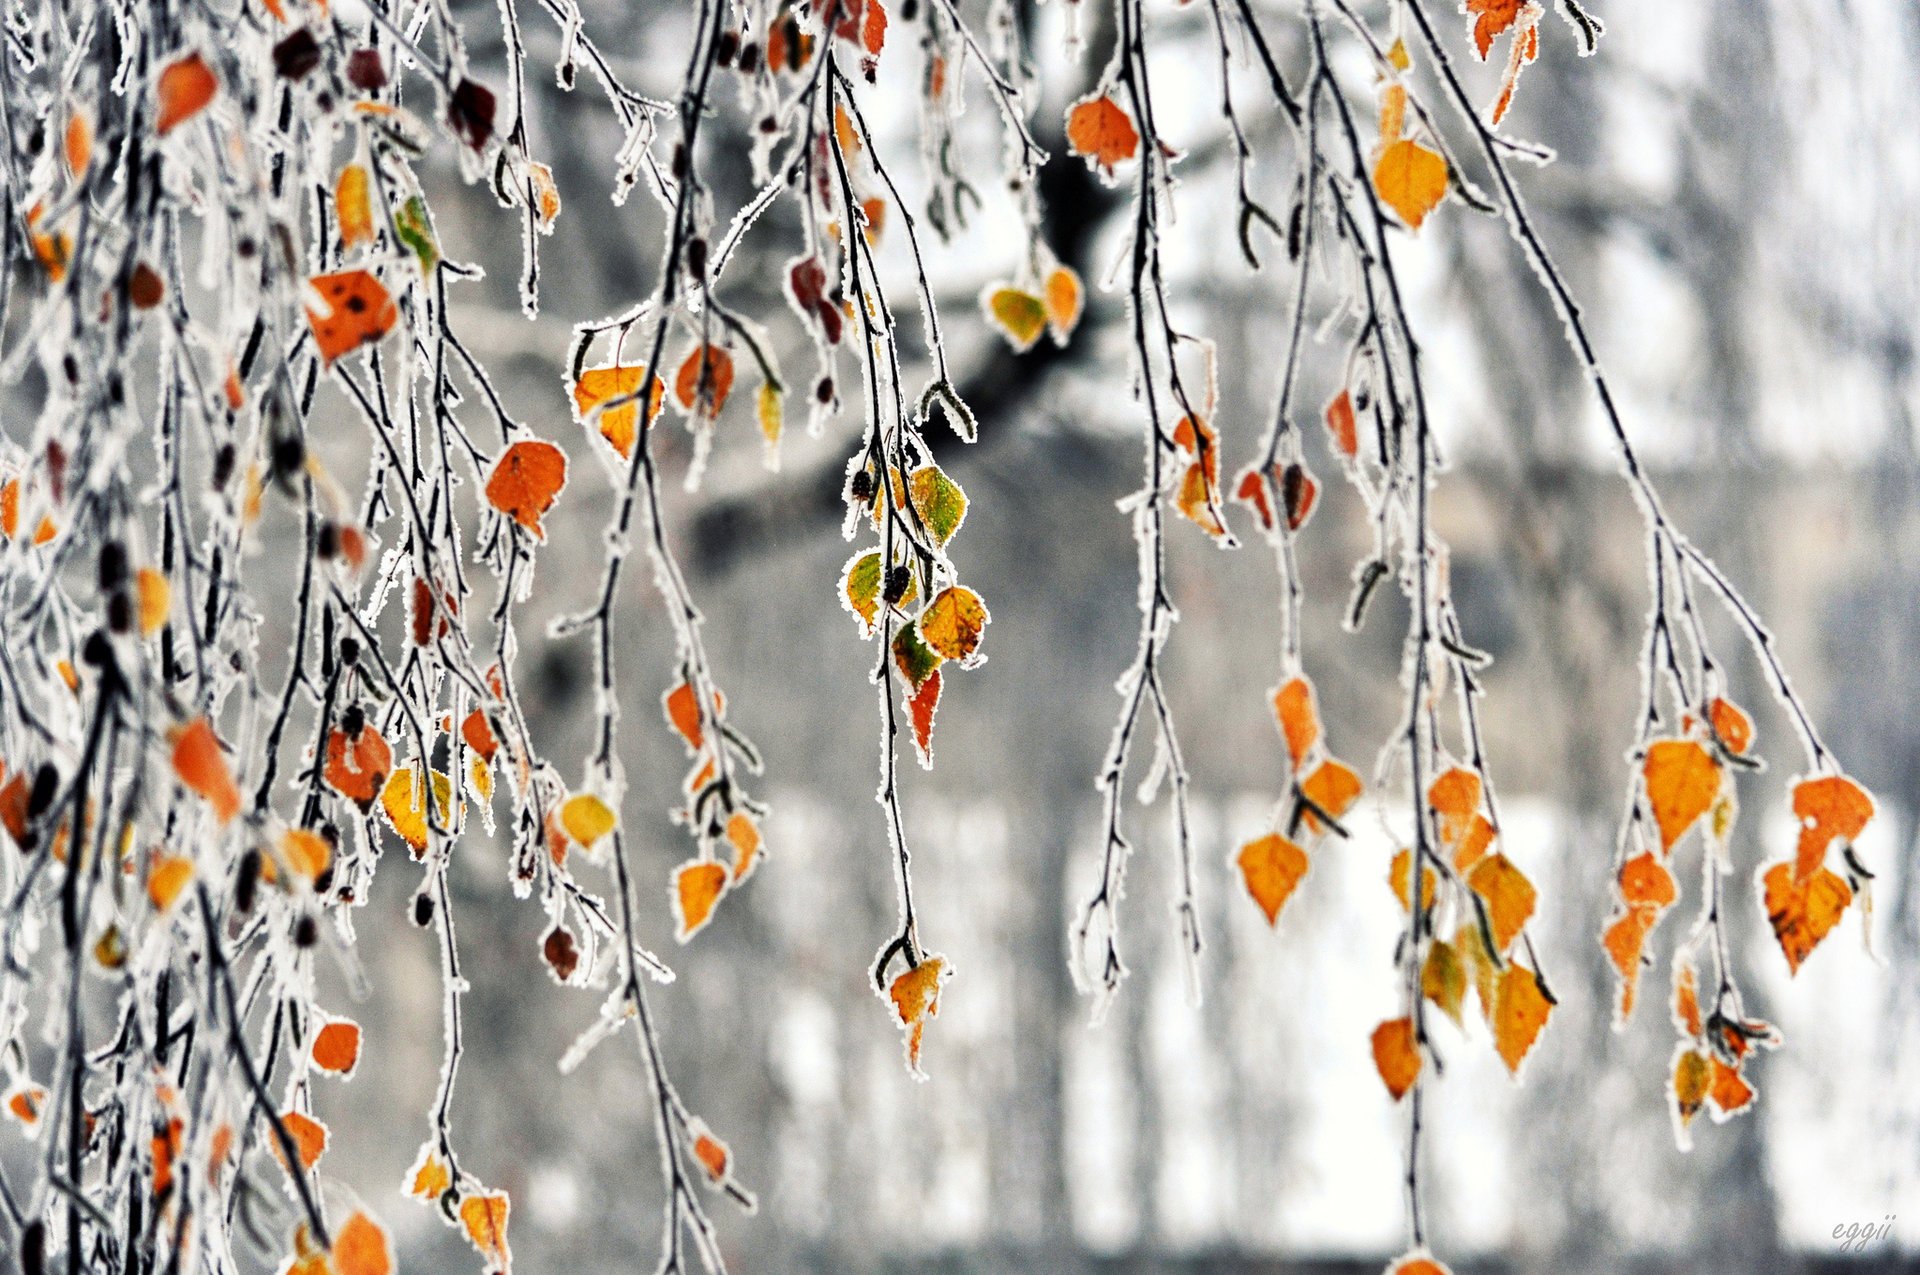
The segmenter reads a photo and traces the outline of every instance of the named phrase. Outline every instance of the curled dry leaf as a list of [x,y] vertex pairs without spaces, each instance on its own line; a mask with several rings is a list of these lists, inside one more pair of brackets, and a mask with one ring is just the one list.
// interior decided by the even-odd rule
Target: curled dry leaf
[[904,1044],[908,1069],[917,1078],[926,1078],[920,1064],[925,1023],[937,1015],[942,984],[949,972],[944,956],[929,954],[894,979],[887,993],[896,1017],[904,1033]]
[[734,361],[730,353],[723,348],[712,344],[702,344],[695,347],[681,363],[675,378],[675,398],[680,408],[701,418],[712,420],[718,417],[730,393],[735,373]]
[[[572,389],[577,417],[583,425],[596,423],[600,433],[622,459],[630,457],[637,435],[640,385],[646,370],[643,364],[609,366],[584,370]],[[647,421],[650,426],[661,410],[664,387],[656,375],[647,379]]]

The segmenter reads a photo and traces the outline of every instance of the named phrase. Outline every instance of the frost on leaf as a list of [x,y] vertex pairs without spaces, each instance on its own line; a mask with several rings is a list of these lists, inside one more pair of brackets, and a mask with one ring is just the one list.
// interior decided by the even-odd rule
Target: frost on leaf
[[1450,174],[1445,159],[1437,152],[1407,137],[1385,146],[1375,163],[1372,180],[1380,199],[1393,209],[1409,229],[1416,230],[1446,196]]
[[377,729],[364,724],[359,731],[350,735],[346,730],[337,728],[329,733],[323,777],[328,785],[364,810],[369,808],[381,790],[392,767],[392,750]]
[[[596,367],[583,371],[574,385],[573,394],[577,417],[583,425],[593,424],[622,459],[630,457],[636,439],[641,381],[646,370],[644,364]],[[664,389],[658,377],[650,377],[647,391],[647,419],[649,426],[660,413]]]
[[1647,800],[1661,835],[1662,850],[1669,851],[1711,807],[1720,790],[1722,776],[1720,766],[1699,742],[1688,739],[1662,739],[1648,745],[1642,769]]
[[386,289],[372,273],[361,268],[317,276],[311,280],[312,286],[327,308],[324,312],[308,308],[306,313],[316,344],[326,365],[330,366],[340,358],[363,345],[378,341],[391,330],[398,318],[398,311]]
[[1792,794],[1793,813],[1800,826],[1795,855],[1795,876],[1802,881],[1808,880],[1825,863],[1830,846],[1836,841],[1852,842],[1860,836],[1875,813],[1873,798],[1862,787],[1844,775],[1828,775],[1801,781],[1795,785]]
[[1068,111],[1066,126],[1067,139],[1072,152],[1086,159],[1089,165],[1101,171],[1110,181],[1117,165],[1135,158],[1139,152],[1140,137],[1132,117],[1107,94],[1097,94],[1076,102]]
[[982,600],[972,590],[956,585],[943,590],[931,600],[917,622],[918,633],[929,649],[944,659],[957,660],[964,668],[978,661],[977,651],[990,616]]
[[349,1078],[357,1067],[361,1051],[362,1036],[360,1026],[348,1019],[337,1018],[326,1021],[315,1035],[311,1047],[311,1055],[314,1065],[322,1071],[339,1076],[344,1079]]
[[1535,972],[1515,961],[1499,974],[1492,1021],[1496,1050],[1510,1072],[1517,1076],[1523,1062],[1533,1048],[1550,1015],[1553,1005]]
[[681,364],[675,378],[675,399],[680,408],[698,418],[712,420],[718,417],[729,395],[734,379],[734,360],[725,349],[713,344],[701,344],[689,352]]
[[485,495],[492,506],[540,539],[545,539],[541,518],[552,506],[566,483],[567,465],[565,454],[552,443],[536,439],[523,439],[510,445],[497,462],[486,484]]
[[1023,353],[1030,349],[1049,328],[1049,312],[1047,303],[1043,298],[1021,288],[1001,284],[989,286],[981,295],[982,308],[990,323],[999,330],[1016,352]]
[[1503,854],[1497,853],[1482,859],[1467,876],[1469,887],[1484,900],[1497,950],[1505,952],[1531,917],[1536,901],[1536,891],[1526,876]]
[[730,874],[726,867],[716,862],[696,859],[683,864],[675,871],[672,901],[676,924],[676,938],[684,944],[709,923],[717,903],[730,884]]
[[1308,870],[1309,862],[1305,851],[1294,842],[1273,832],[1242,846],[1234,858],[1248,894],[1259,907],[1271,926],[1276,924],[1278,915]]
[[617,820],[614,811],[598,796],[588,792],[570,796],[561,807],[560,817],[562,825],[570,837],[583,847],[591,849],[600,839],[613,830]]
[[511,1256],[507,1235],[510,1201],[506,1192],[482,1192],[466,1196],[460,1203],[458,1212],[464,1234],[486,1262],[489,1275],[509,1275]]
[[340,1227],[334,1239],[332,1254],[335,1275],[393,1275],[395,1268],[391,1240],[384,1227],[364,1211],[355,1211]]
[[1305,676],[1296,676],[1283,682],[1272,693],[1272,704],[1294,768],[1298,771],[1321,735],[1313,687]]
[[1797,973],[1799,967],[1840,921],[1854,894],[1846,880],[1823,866],[1802,879],[1793,862],[1782,862],[1768,867],[1763,874],[1764,904],[1772,929],[1792,973]]
[[1319,765],[1300,782],[1301,795],[1311,804],[1301,815],[1307,828],[1317,832],[1325,826],[1320,813],[1337,820],[1344,816],[1361,795],[1364,786],[1357,772],[1339,760],[1330,758]]
[[888,993],[896,1018],[904,1033],[904,1044],[908,1069],[917,1078],[926,1078],[920,1066],[924,1027],[928,1020],[937,1016],[942,982],[947,973],[945,957],[930,954],[922,958],[919,963],[903,972],[892,981]]

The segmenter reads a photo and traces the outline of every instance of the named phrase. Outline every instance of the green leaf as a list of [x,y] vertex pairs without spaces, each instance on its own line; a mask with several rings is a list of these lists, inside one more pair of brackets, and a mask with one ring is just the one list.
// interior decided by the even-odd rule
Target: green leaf
[[845,603],[861,622],[863,634],[871,634],[877,617],[883,573],[881,554],[876,549],[855,556],[848,561],[843,572],[842,593]]
[[395,235],[418,257],[423,275],[432,275],[441,258],[430,214],[423,197],[416,195],[406,200],[394,217]]
[[892,644],[892,652],[897,666],[911,687],[917,692],[942,663],[943,657],[927,645],[913,624],[901,627]]
[[914,508],[940,546],[944,547],[957,531],[965,518],[968,501],[962,488],[937,466],[929,465],[913,471],[909,480],[909,493]]

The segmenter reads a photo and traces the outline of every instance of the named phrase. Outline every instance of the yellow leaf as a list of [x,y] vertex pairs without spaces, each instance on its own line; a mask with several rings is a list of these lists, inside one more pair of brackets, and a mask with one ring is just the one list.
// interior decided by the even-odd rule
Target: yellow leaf
[[616,816],[602,799],[590,792],[571,796],[562,806],[561,821],[564,828],[583,847],[591,848],[600,838],[612,831],[616,823]]
[[958,661],[964,666],[977,662],[976,654],[990,616],[980,597],[965,587],[949,586],[931,600],[918,619],[918,632],[928,647],[944,658]]
[[983,308],[990,322],[1003,333],[1016,352],[1024,352],[1031,348],[1048,327],[1049,313],[1046,301],[1030,292],[1007,285],[989,286],[982,296]]
[[1391,1096],[1397,1101],[1413,1088],[1421,1071],[1422,1058],[1415,1036],[1412,1020],[1406,1016],[1380,1023],[1372,1035],[1371,1042],[1376,1068]]
[[169,581],[163,573],[153,567],[141,567],[135,576],[138,624],[142,636],[151,636],[164,626],[168,618],[171,598]]
[[507,1231],[510,1202],[506,1192],[473,1194],[462,1200],[459,1207],[459,1216],[468,1239],[488,1262],[490,1271],[505,1275],[510,1269],[511,1258],[507,1238]]
[[343,249],[348,250],[374,241],[374,223],[370,199],[370,181],[367,169],[359,164],[350,164],[343,168],[336,182],[334,194],[336,215]]
[[1552,1006],[1535,972],[1517,963],[1512,963],[1500,974],[1492,1020],[1496,1050],[1511,1072],[1517,1075],[1522,1062],[1532,1049],[1551,1012]]

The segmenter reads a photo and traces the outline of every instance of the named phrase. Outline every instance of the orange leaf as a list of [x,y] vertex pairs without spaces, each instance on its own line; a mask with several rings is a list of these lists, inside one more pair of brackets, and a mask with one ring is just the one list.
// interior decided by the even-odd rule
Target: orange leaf
[[190,53],[169,64],[161,71],[157,83],[158,110],[155,122],[156,134],[163,136],[201,111],[211,102],[219,87],[216,78],[199,53]]
[[343,729],[335,729],[329,734],[323,778],[327,784],[365,810],[369,808],[392,768],[392,751],[379,731],[370,725],[363,725],[358,735],[350,738]]
[[919,1066],[926,1020],[937,1016],[942,982],[948,971],[944,957],[929,954],[916,966],[905,971],[893,980],[888,994],[898,1021],[907,1035],[904,1042],[909,1070],[917,1078],[925,1078]]
[[[300,1112],[291,1111],[282,1114],[281,1120],[294,1144],[301,1167],[306,1170],[312,1170],[328,1146],[329,1132],[326,1125]],[[280,1154],[277,1139],[274,1143],[276,1154]]]
[[1614,919],[1602,935],[1602,945],[1617,971],[1619,992],[1616,1021],[1623,1022],[1630,1016],[1634,1005],[1644,943],[1659,914],[1652,907],[1631,907]]
[[1677,900],[1677,888],[1671,873],[1651,852],[1644,852],[1622,864],[1617,876],[1622,900],[1629,905],[1645,905],[1657,910],[1664,909]]
[[310,282],[330,308],[325,316],[309,307],[306,314],[325,365],[330,367],[338,359],[365,344],[376,342],[392,328],[398,317],[398,310],[383,284],[369,270],[353,269],[314,277]]
[[1371,1036],[1372,1051],[1377,1070],[1392,1098],[1397,1101],[1413,1088],[1421,1071],[1422,1058],[1416,1042],[1411,1017],[1401,1017],[1381,1023]]
[[1798,877],[1793,862],[1781,862],[1766,870],[1763,876],[1765,909],[1791,972],[1795,973],[1811,952],[1838,923],[1852,899],[1852,889],[1844,879],[1826,868],[1819,868],[1803,880]]
[[142,636],[151,636],[165,625],[170,611],[171,595],[170,584],[163,573],[152,567],[140,567],[135,577],[138,624]]
[[726,867],[716,862],[696,859],[679,866],[674,875],[675,887],[672,900],[676,923],[676,938],[684,944],[709,922],[716,904],[729,885],[730,875]]
[[567,465],[565,454],[552,443],[536,439],[524,439],[509,446],[497,462],[486,484],[485,493],[490,504],[541,539],[545,539],[540,517],[551,507],[566,483]]
[[923,765],[930,767],[932,763],[931,737],[943,681],[940,671],[935,668],[912,694],[907,702],[915,745]]
[[[1201,462],[1187,465],[1182,477],[1176,499],[1176,511],[1216,539],[1227,539],[1230,534],[1218,511],[1219,499],[1215,485],[1209,478]],[[1209,451],[1210,460],[1217,456],[1217,451]]]
[[194,861],[188,856],[163,856],[149,871],[147,887],[150,900],[157,911],[164,912],[171,908],[194,875]]
[[708,1132],[703,1131],[694,1140],[693,1153],[713,1183],[721,1183],[727,1179],[730,1157],[729,1150],[725,1143]]
[[1350,392],[1344,389],[1328,403],[1325,412],[1325,419],[1332,440],[1339,455],[1348,461],[1356,458],[1358,450],[1357,423]]
[[946,659],[958,661],[965,667],[977,662],[977,651],[991,617],[979,596],[970,589],[955,585],[944,589],[932,599],[918,618],[916,627],[921,638],[930,649]]
[[1875,813],[1873,798],[1859,785],[1844,775],[1829,775],[1799,782],[1793,789],[1792,806],[1794,814],[1801,824],[1795,863],[1796,876],[1803,881],[1822,865],[1832,842],[1836,840],[1853,841],[1859,836]]
[[1067,116],[1066,131],[1070,149],[1087,160],[1090,166],[1102,168],[1110,178],[1115,166],[1136,157],[1141,140],[1131,116],[1108,96],[1100,95],[1082,99],[1071,107]]
[[479,708],[470,712],[462,722],[462,737],[468,747],[484,761],[492,761],[498,747],[498,742],[485,712]]
[[290,828],[283,834],[280,844],[281,851],[291,870],[311,883],[326,871],[332,856],[331,846],[323,836],[308,829]]
[[1535,889],[1526,876],[1503,854],[1496,853],[1481,860],[1467,876],[1468,886],[1485,901],[1497,950],[1505,952],[1524,927],[1533,912],[1537,897]]
[[1494,40],[1509,29],[1519,16],[1524,0],[1467,0],[1462,11],[1474,18],[1472,33],[1477,56],[1483,61],[1487,58]]
[[[630,457],[637,434],[638,398],[645,366],[636,364],[588,369],[582,372],[573,390],[577,416],[583,425],[588,423],[601,405],[617,400],[626,400],[619,405],[598,412],[598,430],[622,458]],[[647,421],[650,425],[661,410],[664,388],[657,376],[648,379]]]
[[1477,771],[1462,767],[1453,767],[1437,776],[1429,788],[1427,799],[1429,805],[1438,817],[1438,832],[1444,847],[1454,848],[1464,839],[1479,808],[1482,783]]
[[[1350,809],[1363,791],[1363,785],[1357,773],[1340,761],[1329,758],[1318,766],[1300,782],[1301,794],[1316,807],[1337,821]],[[1312,808],[1303,811],[1302,819],[1308,829],[1317,832],[1322,829],[1322,821]]]
[[76,110],[70,113],[64,135],[65,159],[70,175],[78,179],[90,166],[93,144],[92,128],[88,118],[83,112]]
[[1697,993],[1695,972],[1691,965],[1676,961],[1673,991],[1673,1017],[1677,1027],[1689,1036],[1698,1037],[1702,1032],[1702,1016]]
[[1736,755],[1745,753],[1751,745],[1753,738],[1753,725],[1747,714],[1736,705],[1723,698],[1716,697],[1709,703],[1708,716],[1715,734],[1728,750]]
[[362,1034],[359,1025],[347,1019],[333,1019],[324,1024],[314,1038],[311,1048],[312,1060],[323,1071],[349,1079],[357,1067],[361,1049]]
[[763,851],[763,837],[758,824],[752,815],[744,811],[736,811],[729,817],[724,834],[736,853],[731,875],[732,882],[738,884],[751,874],[757,866]]
[[1418,1249],[1398,1259],[1387,1270],[1386,1275],[1453,1275],[1448,1267],[1434,1259],[1423,1249]]
[[1482,859],[1495,840],[1496,830],[1492,824],[1483,814],[1474,813],[1466,830],[1455,849],[1454,862],[1456,870],[1467,871]]
[[1248,893],[1264,914],[1271,926],[1277,923],[1278,915],[1308,869],[1309,861],[1301,847],[1278,833],[1272,833],[1243,845],[1235,858]]
[[1375,164],[1373,178],[1376,193],[1415,231],[1444,198],[1448,187],[1448,165],[1440,154],[1411,139],[1402,139],[1385,147]]
[[1712,1077],[1707,1096],[1721,1117],[1730,1116],[1750,1107],[1755,1097],[1755,1091],[1736,1068],[1729,1066],[1717,1057],[1711,1060]]
[[1721,787],[1721,769],[1704,747],[1696,741],[1684,739],[1663,739],[1649,745],[1643,765],[1646,796],[1661,834],[1663,851],[1669,851],[1711,806]]
[[469,1195],[459,1205],[459,1215],[467,1237],[489,1264],[489,1270],[503,1275],[510,1270],[510,1252],[507,1235],[510,1201],[506,1192]]
[[1272,692],[1272,703],[1295,770],[1300,769],[1306,757],[1320,737],[1320,731],[1313,686],[1304,676],[1294,676],[1283,683]]
[[48,1095],[47,1091],[43,1086],[27,1084],[16,1088],[9,1092],[5,1100],[6,1111],[24,1126],[31,1126],[38,1120]]
[[382,1226],[364,1211],[355,1211],[340,1228],[335,1237],[332,1254],[335,1275],[392,1275],[395,1266],[390,1237]]
[[433,1143],[429,1142],[422,1146],[414,1165],[409,1169],[404,1190],[406,1194],[425,1200],[436,1200],[452,1186],[452,1180],[449,1168],[435,1153]]
[[1500,974],[1492,1020],[1496,1050],[1512,1074],[1518,1075],[1521,1064],[1531,1051],[1551,1012],[1553,1003],[1549,1001],[1535,971],[1513,962]]
[[861,45],[869,56],[876,57],[882,52],[888,20],[887,13],[880,0],[864,0],[864,11],[861,29]]
[[682,682],[667,692],[663,699],[663,708],[669,722],[683,737],[691,751],[698,751],[704,744],[703,718],[696,693],[690,683]]
[[717,418],[729,394],[734,378],[734,360],[724,348],[710,344],[701,344],[690,352],[680,366],[675,379],[675,397],[681,408],[710,420]]
[[1061,265],[1053,269],[1046,277],[1044,287],[1044,300],[1049,330],[1055,342],[1064,345],[1077,325],[1083,311],[1084,291],[1080,278],[1071,268]]
[[[1391,861],[1388,880],[1391,889],[1404,911],[1410,908],[1410,878],[1412,858],[1412,851],[1406,847],[1396,852]],[[1432,907],[1437,886],[1437,875],[1432,867],[1424,867],[1422,873],[1421,899],[1423,912]]]
[[172,766],[177,777],[212,806],[220,824],[229,823],[241,810],[242,798],[219,743],[206,719],[203,715],[173,732]]

